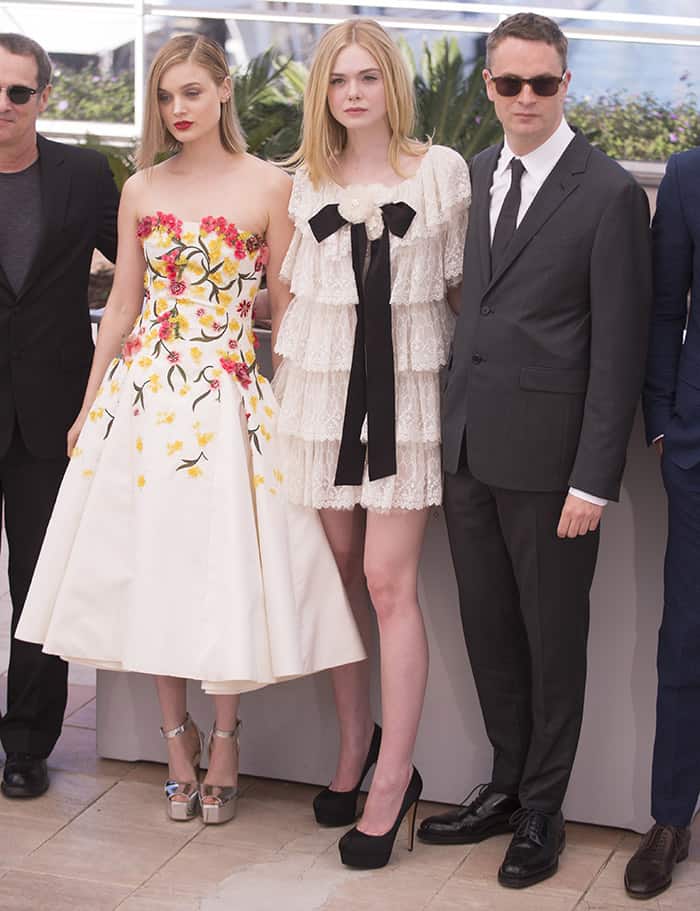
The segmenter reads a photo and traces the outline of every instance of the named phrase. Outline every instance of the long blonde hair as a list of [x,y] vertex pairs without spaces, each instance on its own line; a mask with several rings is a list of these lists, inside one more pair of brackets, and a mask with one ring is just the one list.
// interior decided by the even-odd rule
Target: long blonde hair
[[[204,68],[211,76],[214,82],[218,85],[231,76],[223,49],[215,42],[206,37],[194,34],[185,34],[171,38],[158,51],[151,65],[147,79],[142,136],[137,157],[139,169],[151,167],[162,153],[176,153],[182,146],[166,128],[160,113],[158,94],[161,79],[167,70],[174,65],[190,61]],[[223,147],[231,153],[243,153],[247,147],[238,117],[232,92],[228,100],[221,103],[220,136]]]
[[330,27],[321,37],[311,67],[305,90],[301,144],[296,152],[285,164],[296,166],[303,164],[313,184],[317,186],[324,181],[333,179],[333,169],[347,143],[347,130],[331,116],[327,99],[332,69],[339,52],[352,44],[360,45],[375,59],[383,79],[388,120],[391,132],[389,151],[389,161],[394,171],[402,177],[407,176],[401,172],[401,155],[421,156],[431,143],[418,141],[411,136],[415,125],[415,97],[407,65],[399,49],[382,27],[374,20],[363,18],[352,18]]

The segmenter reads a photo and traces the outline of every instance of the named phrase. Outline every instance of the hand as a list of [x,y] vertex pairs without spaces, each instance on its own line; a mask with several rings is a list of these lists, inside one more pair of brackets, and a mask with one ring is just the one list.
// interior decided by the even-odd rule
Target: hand
[[564,504],[557,529],[557,537],[562,538],[574,538],[580,535],[584,535],[591,531],[595,531],[598,527],[604,507],[594,504],[568,493]]
[[654,441],[654,446],[660,458],[663,454],[663,437],[661,437]]
[[76,419],[74,423],[68,431],[67,436],[67,454],[69,458],[71,457],[81,431],[85,422],[87,415],[81,412]]

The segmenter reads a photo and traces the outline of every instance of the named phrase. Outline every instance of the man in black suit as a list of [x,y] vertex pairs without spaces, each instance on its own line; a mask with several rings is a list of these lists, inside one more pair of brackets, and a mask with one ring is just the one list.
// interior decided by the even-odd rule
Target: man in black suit
[[597,556],[599,523],[605,502],[618,498],[628,439],[642,382],[651,296],[648,200],[642,190],[622,168],[569,128],[562,113],[569,80],[566,38],[551,19],[520,13],[503,21],[487,39],[486,89],[504,129],[505,142],[476,155],[471,168],[473,199],[465,250],[463,296],[444,398],[443,449],[445,471],[445,508],[465,637],[494,759],[492,778],[466,806],[423,822],[420,837],[434,843],[476,842],[496,833],[516,830],[498,874],[502,886],[525,887],[554,874],[564,842],[562,805],[576,751],[583,711],[590,590]]
[[[14,635],[67,460],[66,435],[81,406],[93,350],[87,295],[91,259],[95,246],[114,262],[116,255],[116,221],[118,193],[105,158],[95,152],[51,142],[36,135],[36,120],[46,107],[50,92],[51,64],[42,47],[22,35],[0,34],[0,347],[0,495],[9,547],[9,581],[13,610],[11,630]],[[67,693],[67,665],[58,658],[42,654],[41,647],[12,639],[8,676],[7,712],[0,720],[0,739],[7,755],[1,789],[7,797],[36,797],[49,787],[46,760],[60,734]]]

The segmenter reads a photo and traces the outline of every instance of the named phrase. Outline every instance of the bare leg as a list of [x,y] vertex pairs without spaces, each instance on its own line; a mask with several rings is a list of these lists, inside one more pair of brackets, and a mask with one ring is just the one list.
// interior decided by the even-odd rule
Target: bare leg
[[[238,751],[236,739],[213,737],[212,742],[208,768],[204,783],[224,787],[231,787],[237,785],[238,775]],[[240,696],[219,695],[213,697],[215,706],[215,725],[219,731],[233,731],[237,723]],[[216,797],[205,797],[204,802],[216,803]]]
[[417,575],[428,510],[408,510],[389,513],[368,512],[364,566],[371,598],[377,615],[379,629],[383,728],[382,744],[372,784],[358,828],[369,835],[385,834],[394,823],[411,775],[414,746],[424,698],[428,667],[428,651],[426,635],[417,595]]
[[[199,748],[198,734],[194,726],[189,726],[181,736],[174,737],[166,740],[168,752],[169,778],[182,782],[196,782],[196,775],[192,760]],[[171,730],[182,724],[186,716],[186,680],[179,678],[164,676],[155,676],[155,680],[160,704],[164,730]],[[175,795],[174,800],[186,800],[185,795]]]
[[[373,725],[369,695],[369,661],[362,661],[334,668],[331,672],[340,731],[340,748],[338,762],[331,786],[334,791],[351,791],[356,786],[367,755],[373,732]],[[368,652],[372,636],[372,624],[369,612],[362,564],[365,527],[364,511],[357,508],[351,511],[325,510],[320,511],[322,523],[337,565],[363,641]]]

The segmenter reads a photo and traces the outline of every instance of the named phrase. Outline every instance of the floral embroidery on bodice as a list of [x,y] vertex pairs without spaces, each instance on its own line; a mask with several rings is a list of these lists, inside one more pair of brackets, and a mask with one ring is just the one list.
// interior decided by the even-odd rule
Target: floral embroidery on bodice
[[[263,238],[253,232],[240,230],[224,218],[205,217],[198,221],[183,221],[168,213],[159,212],[139,219],[136,232],[143,245],[145,265],[143,308],[119,356],[113,360],[89,417],[92,421],[106,419],[105,438],[109,435],[114,417],[107,402],[125,382],[129,384],[134,418],[154,417],[158,424],[178,424],[178,433],[166,443],[168,456],[178,456],[175,470],[197,478],[206,471],[207,447],[215,435],[206,418],[211,418],[210,402],[220,403],[225,382],[233,383],[243,403],[249,440],[259,455],[269,439],[275,401],[265,377],[259,372],[256,351],[258,341],[253,330],[253,305],[269,252]],[[183,403],[191,416],[191,432],[182,427]],[[136,451],[143,452],[143,438],[136,436]],[[144,487],[148,477],[139,475],[136,486]],[[273,492],[282,479],[275,474],[276,485],[265,484]],[[264,478],[255,474],[254,484],[266,483]],[[177,410],[171,406],[176,395]]]

